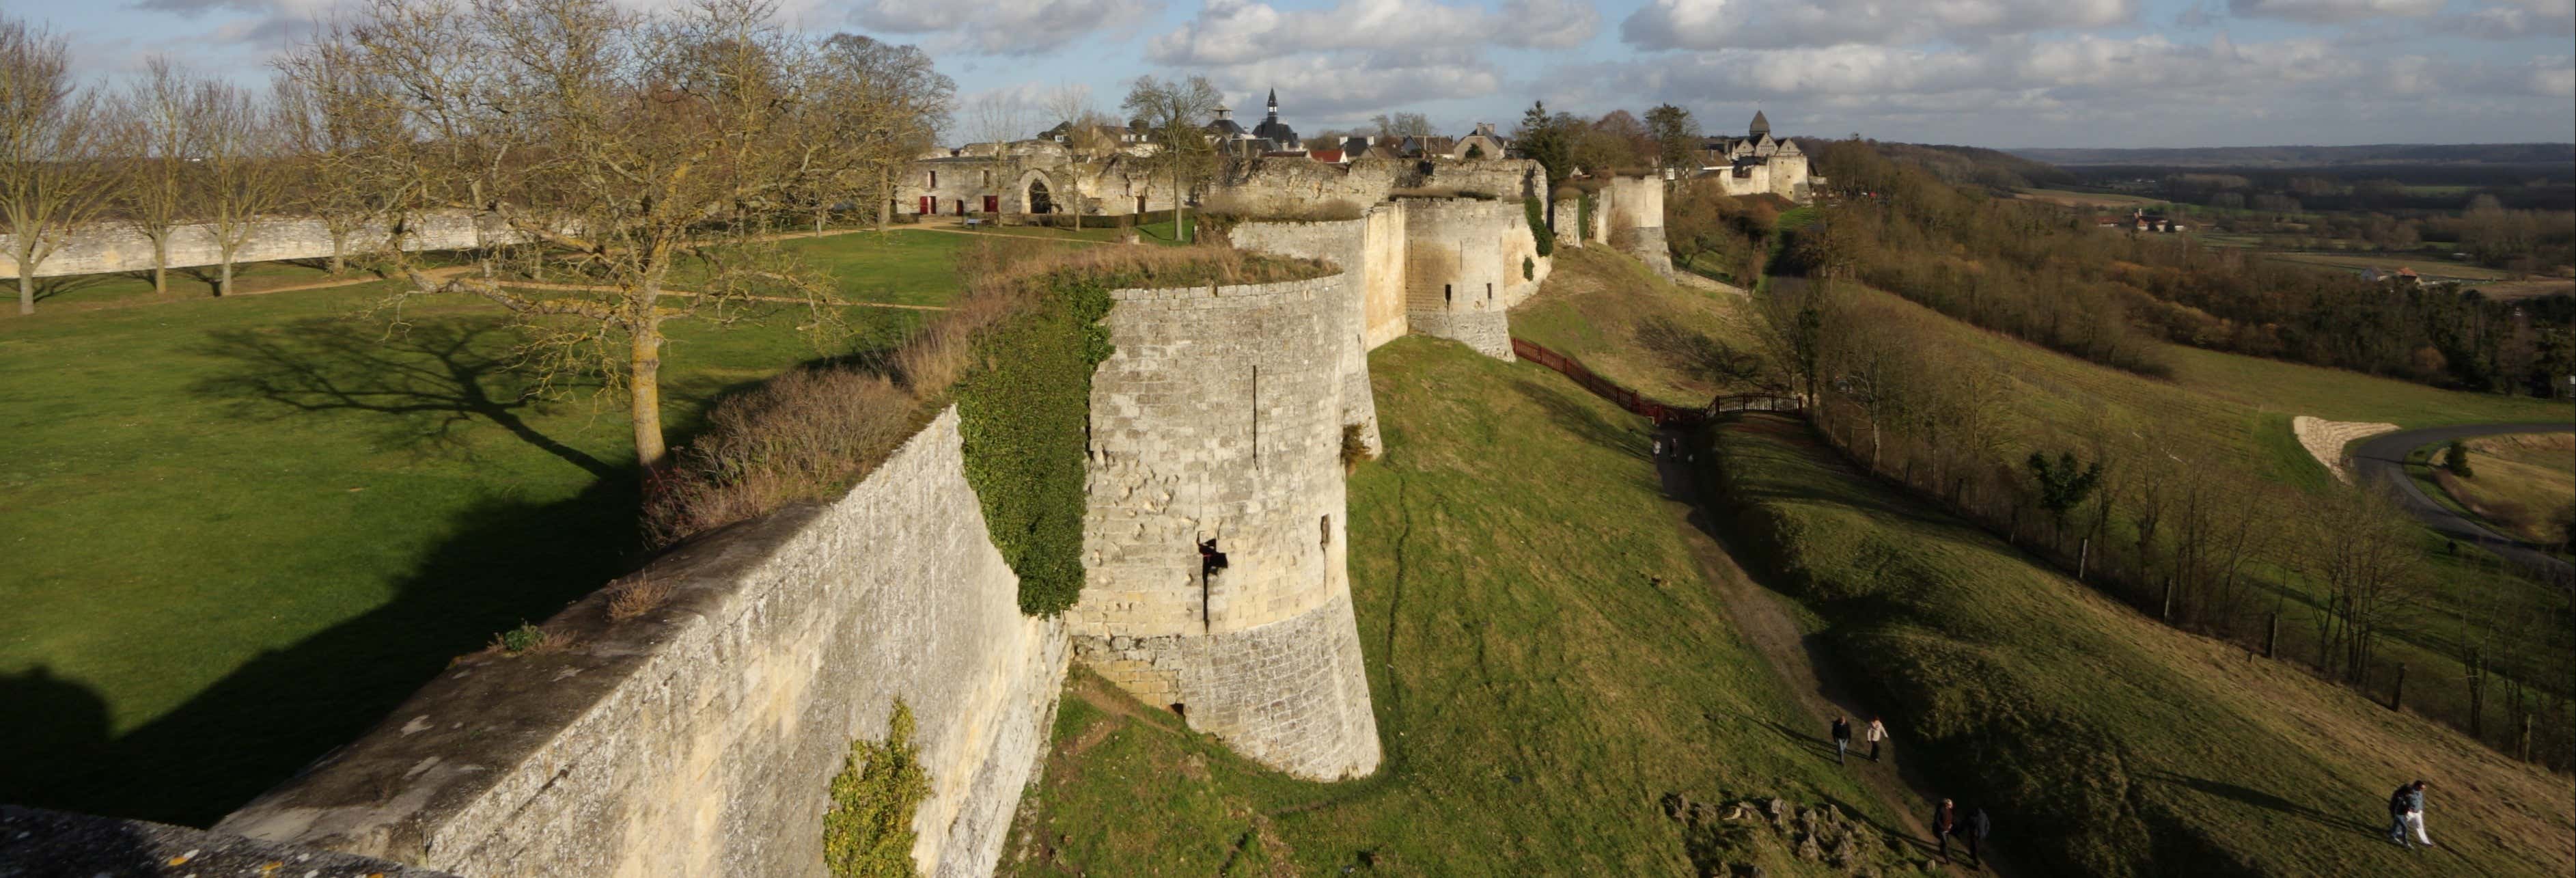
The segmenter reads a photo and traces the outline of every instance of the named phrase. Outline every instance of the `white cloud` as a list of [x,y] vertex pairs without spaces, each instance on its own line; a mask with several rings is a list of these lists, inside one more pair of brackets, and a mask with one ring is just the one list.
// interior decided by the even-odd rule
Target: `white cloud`
[[961,49],[984,54],[1028,54],[1048,51],[1095,32],[1130,28],[1160,8],[1159,0],[861,0],[850,13],[850,21],[866,29],[895,34],[935,34],[933,49]]
[[2539,37],[2564,39],[2576,30],[2576,0],[2489,0],[2484,4],[2449,22],[2460,32],[2480,38],[2503,40]]
[[1648,49],[1699,49],[1830,46],[1847,44],[1902,45],[1934,40],[1973,42],[2002,36],[2060,29],[2101,27],[2133,21],[2139,0],[1924,0],[1918,3],[1895,3],[1884,0],[1656,0],[1627,17],[1620,28],[1624,42]]
[[2441,10],[2447,0],[2229,0],[2230,11],[2238,17],[2278,19],[2316,24],[2343,22],[2382,17],[2419,17],[2431,15]]
[[1427,46],[1468,47],[1490,44],[1519,47],[1560,48],[1588,41],[1598,28],[1598,14],[1587,4],[1571,0],[1511,0],[1498,10],[1448,5],[1430,0],[1345,0],[1330,9],[1284,11],[1256,0],[1209,0],[1196,17],[1175,30],[1152,38],[1147,57],[1160,63],[1187,65],[1233,65],[1307,52],[1357,49],[1414,50]]

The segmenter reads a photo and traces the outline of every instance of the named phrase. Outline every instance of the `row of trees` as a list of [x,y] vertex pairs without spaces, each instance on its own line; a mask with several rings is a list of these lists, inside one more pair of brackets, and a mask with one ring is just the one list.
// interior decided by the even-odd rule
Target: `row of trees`
[[[2495,594],[2443,592],[2423,551],[2420,531],[2375,494],[2346,490],[2310,493],[2274,483],[2235,460],[2181,458],[2175,451],[2192,446],[2157,424],[2047,419],[2016,403],[2005,365],[1943,332],[1933,315],[1871,299],[1835,282],[1778,276],[1759,298],[1754,333],[1765,349],[1753,380],[1817,401],[1810,410],[1821,433],[1865,469],[1946,505],[2160,620],[2309,664],[2329,679],[2384,693],[2396,672],[2387,647],[2396,638],[2443,657],[2447,669],[2422,668],[2412,705],[2506,746],[2525,715],[2537,718],[2548,762],[2565,765],[2569,684],[2576,662],[2564,607],[2538,614]],[[2426,679],[2455,681],[2440,692],[2420,692]]]

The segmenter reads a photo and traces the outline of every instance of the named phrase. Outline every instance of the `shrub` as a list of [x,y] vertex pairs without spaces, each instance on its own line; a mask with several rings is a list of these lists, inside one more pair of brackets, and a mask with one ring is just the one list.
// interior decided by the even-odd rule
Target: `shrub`
[[2474,478],[2468,450],[2463,442],[2455,440],[2446,448],[2444,467],[2457,476],[2463,478]]
[[495,636],[492,646],[509,655],[517,655],[543,651],[556,644],[550,633],[535,625],[523,621],[520,626]]
[[1347,474],[1356,470],[1359,464],[1373,457],[1366,441],[1364,428],[1358,424],[1349,424],[1344,426],[1341,437],[1340,458]]
[[1525,280],[1534,280],[1534,259],[1530,257],[1525,256],[1522,268]]
[[960,383],[957,391],[965,453],[965,476],[977,493],[993,543],[1020,578],[1020,607],[1031,615],[1053,615],[1073,605],[1085,578],[1080,559],[1086,478],[1090,377],[1096,367],[1112,350],[1100,321],[1110,310],[1109,285],[1101,276],[1069,272],[1044,279],[1047,294],[1027,313],[999,325],[975,347],[979,368]]
[[1549,232],[1540,199],[1535,197],[1523,198],[1530,233],[1533,238],[1538,255],[1551,255],[1553,247],[1553,235]]
[[1589,239],[1593,225],[1593,220],[1597,195],[1591,191],[1584,191],[1578,198],[1578,231],[1576,236],[1578,241],[1584,241]]
[[825,498],[892,453],[925,420],[925,405],[886,376],[848,365],[795,370],[719,402],[709,414],[707,430],[679,453],[646,508],[647,535],[659,545],[770,512],[793,502]]
[[831,779],[823,835],[825,866],[834,878],[912,878],[918,873],[910,854],[916,840],[911,824],[916,810],[931,788],[914,740],[915,722],[909,707],[898,698],[894,705],[885,742],[854,741],[841,770]]

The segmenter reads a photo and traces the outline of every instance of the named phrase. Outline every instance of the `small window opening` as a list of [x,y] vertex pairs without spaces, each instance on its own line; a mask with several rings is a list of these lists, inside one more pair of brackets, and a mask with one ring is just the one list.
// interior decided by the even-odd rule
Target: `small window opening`
[[1329,515],[1324,515],[1319,519],[1320,531],[1320,545],[1327,548],[1331,545],[1331,524]]
[[930,171],[928,174],[928,184],[930,188],[937,188],[938,184],[936,171]]
[[1169,705],[1170,710],[1179,718],[1186,719],[1186,707],[1185,703],[1175,702]]
[[1444,284],[1444,303],[1446,303],[1454,301],[1453,294],[1453,285]]
[[1493,284],[1487,283],[1486,298],[1490,301],[1493,297]]

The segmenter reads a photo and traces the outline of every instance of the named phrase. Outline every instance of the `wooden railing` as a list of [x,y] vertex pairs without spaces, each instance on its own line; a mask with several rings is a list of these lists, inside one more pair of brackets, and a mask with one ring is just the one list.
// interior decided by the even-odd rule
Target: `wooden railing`
[[1795,397],[1762,394],[1722,395],[1714,398],[1705,406],[1680,405],[1650,398],[1595,373],[1572,358],[1525,339],[1513,337],[1512,344],[1515,355],[1558,371],[1596,395],[1620,405],[1623,409],[1649,418],[1659,425],[1693,426],[1703,423],[1720,413],[1738,411],[1796,411],[1803,407]]

